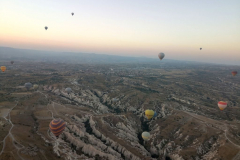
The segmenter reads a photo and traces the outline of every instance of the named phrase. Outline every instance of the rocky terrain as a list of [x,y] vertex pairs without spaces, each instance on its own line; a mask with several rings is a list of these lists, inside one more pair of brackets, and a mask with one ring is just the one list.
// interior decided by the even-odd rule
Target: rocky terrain
[[[239,66],[204,65],[200,64],[179,63],[123,64],[100,64],[90,65],[47,63],[29,63],[17,62],[12,66],[8,66],[7,72],[0,74],[0,130],[1,134],[0,159],[52,159],[64,159],[68,160],[81,159],[90,159],[95,160],[106,159],[113,160],[117,159],[136,160],[151,160],[155,159],[162,160],[167,156],[174,160],[238,160],[240,156],[240,82],[239,75],[232,77],[231,70],[240,70]],[[55,118],[61,118],[68,124],[58,139],[49,131],[49,122]],[[144,114],[145,109],[151,109],[157,112],[157,117],[147,120]],[[221,100],[228,101],[228,106],[224,111],[220,111],[216,103]],[[27,90],[22,86],[27,82],[40,85],[38,89]],[[150,141],[143,141],[141,134],[144,130],[150,132],[151,136]],[[69,94],[65,92],[65,87],[71,87],[73,92]]]

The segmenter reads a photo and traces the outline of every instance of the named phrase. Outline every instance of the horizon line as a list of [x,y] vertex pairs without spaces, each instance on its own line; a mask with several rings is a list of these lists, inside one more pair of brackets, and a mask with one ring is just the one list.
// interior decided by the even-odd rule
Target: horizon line
[[[79,54],[77,53],[86,54],[92,54],[103,55],[119,57],[137,58],[143,58],[154,59],[158,59],[158,56],[157,58],[141,56],[129,56],[123,55],[125,56],[119,55],[115,55],[99,53],[84,52],[68,51],[64,51],[48,50],[35,49],[23,48],[18,48],[6,46],[0,46],[0,48],[16,49],[21,50],[26,50],[39,51],[52,52],[59,53],[57,52],[64,53],[70,53]],[[187,62],[197,63],[208,64],[217,65],[234,66],[240,66],[240,63],[239,65],[235,64],[225,64],[221,63],[207,62],[198,61],[190,60],[181,60],[173,59],[163,58],[166,60],[178,61]]]

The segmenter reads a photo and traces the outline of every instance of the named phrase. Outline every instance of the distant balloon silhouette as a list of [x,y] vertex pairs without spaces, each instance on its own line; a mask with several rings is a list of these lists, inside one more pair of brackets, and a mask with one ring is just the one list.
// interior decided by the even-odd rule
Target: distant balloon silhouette
[[233,71],[231,72],[234,77],[237,73],[237,71]]
[[154,117],[153,115],[154,118],[157,117],[157,112],[154,112]]
[[15,62],[13,61],[9,62],[12,64]]
[[158,54],[159,59],[162,60],[165,56],[165,54],[161,52],[161,53]]
[[40,87],[36,84],[34,84],[33,87],[34,89],[38,89],[36,88]]
[[73,17],[74,14],[75,13],[71,13]]
[[24,87],[25,85],[25,89],[26,87],[28,91],[32,86],[33,85],[29,82],[27,83],[25,83]]
[[5,73],[6,67],[6,66],[2,66],[0,67],[3,73],[4,71]]
[[199,49],[202,50],[202,48]]
[[72,90],[72,89],[68,87],[68,88],[65,89],[65,91],[69,94]]
[[119,100],[116,98],[112,98],[113,103],[114,102],[117,102]]
[[47,28],[49,27],[45,26],[45,30],[49,29]]

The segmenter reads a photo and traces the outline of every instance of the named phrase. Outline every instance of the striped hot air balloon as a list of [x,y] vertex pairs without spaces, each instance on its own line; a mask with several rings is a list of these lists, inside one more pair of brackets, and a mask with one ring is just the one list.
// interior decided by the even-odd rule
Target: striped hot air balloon
[[51,121],[49,125],[50,131],[57,137],[64,131],[66,124],[63,120],[59,119],[55,119]]
[[142,138],[145,140],[149,140],[150,138],[150,133],[145,131],[145,132],[142,133]]
[[222,111],[227,107],[227,102],[221,101],[219,101],[218,104],[219,109]]
[[148,120],[150,120],[154,115],[154,111],[152,110],[147,110],[146,109],[145,114]]
[[237,71],[233,71],[231,72],[234,77],[237,73]]
[[2,66],[0,67],[3,73],[4,71],[5,73],[6,67],[6,66]]

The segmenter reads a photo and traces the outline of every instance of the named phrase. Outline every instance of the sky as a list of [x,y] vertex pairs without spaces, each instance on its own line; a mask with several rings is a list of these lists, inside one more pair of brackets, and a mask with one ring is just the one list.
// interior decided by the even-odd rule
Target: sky
[[[0,46],[29,49],[61,51],[68,51],[90,53],[129,56],[142,56],[156,58],[159,52],[164,52],[167,59],[186,60],[230,64],[236,64],[240,65],[240,0],[147,0],[84,0],[0,0]],[[48,30],[43,29],[48,25]],[[74,12],[74,17],[70,14]],[[200,51],[200,47],[204,48]]]

